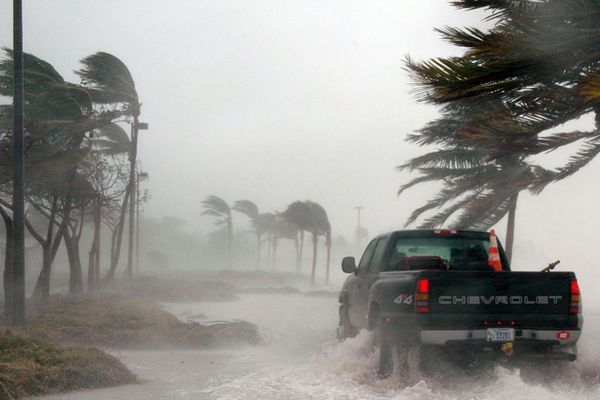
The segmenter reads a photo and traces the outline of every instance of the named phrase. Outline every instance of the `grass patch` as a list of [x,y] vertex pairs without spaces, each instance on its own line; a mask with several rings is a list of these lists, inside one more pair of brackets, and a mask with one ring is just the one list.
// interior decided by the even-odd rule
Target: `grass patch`
[[113,386],[136,382],[135,376],[117,359],[97,349],[64,347],[57,345],[0,331],[0,400],[13,399],[36,395],[51,394],[82,389]]
[[111,294],[100,294],[92,296],[71,297],[55,295],[51,297],[51,301],[41,309],[33,308],[29,309],[27,326],[18,332],[31,337],[55,343],[84,346],[97,346],[107,348],[133,349],[176,348],[192,348],[233,344],[238,343],[257,344],[261,342],[256,326],[245,321],[238,321],[207,325],[182,322],[155,304],[137,299]]

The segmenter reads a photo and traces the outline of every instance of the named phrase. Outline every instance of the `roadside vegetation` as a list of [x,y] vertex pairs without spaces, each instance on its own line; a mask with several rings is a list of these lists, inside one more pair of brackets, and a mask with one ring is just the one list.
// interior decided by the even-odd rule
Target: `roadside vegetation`
[[137,382],[136,377],[116,358],[96,349],[90,348],[84,348],[64,347],[17,335],[10,332],[0,330],[0,400],[6,400],[46,394],[51,394],[84,389],[112,386]]
[[[195,348],[199,348],[238,344],[260,344],[261,340],[256,326],[245,321],[228,321],[203,325],[191,322],[183,322],[154,303],[110,293],[100,293],[95,295],[76,297],[60,295],[52,295],[44,308],[34,307],[28,310],[28,324],[20,328],[13,328],[13,333],[57,344],[119,349]],[[0,325],[5,325],[5,320]]]
[[[129,212],[128,256],[126,269],[128,277],[132,275],[133,225],[134,206],[139,206],[138,185],[140,178],[137,166],[137,131],[143,126],[139,121],[141,107],[131,73],[123,62],[111,54],[99,52],[82,59],[80,68],[76,72],[82,80],[77,83],[65,81],[58,71],[49,63],[31,54],[24,54],[25,104],[25,127],[27,131],[26,172],[27,179],[25,192],[28,209],[26,225],[30,237],[38,243],[42,258],[42,265],[31,296],[39,303],[46,303],[51,293],[50,284],[54,261],[58,251],[63,244],[68,257],[69,273],[69,294],[77,295],[85,292],[81,241],[84,225],[91,225],[93,232],[87,259],[87,290],[91,291],[112,281],[121,257],[127,213]],[[13,286],[12,257],[12,126],[12,105],[4,104],[0,107],[0,213],[5,227],[4,294],[5,313],[9,316],[15,314],[11,295]],[[6,48],[0,62],[0,96],[12,97],[12,84],[13,53]],[[100,238],[102,225],[107,226],[111,232],[108,270],[100,271]],[[126,124],[130,126],[130,135],[123,129]]]

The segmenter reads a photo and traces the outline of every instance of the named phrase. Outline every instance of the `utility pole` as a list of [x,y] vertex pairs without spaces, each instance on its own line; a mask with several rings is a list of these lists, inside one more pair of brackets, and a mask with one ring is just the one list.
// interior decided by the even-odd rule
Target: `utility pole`
[[23,41],[22,0],[13,0],[13,136],[14,168],[13,187],[13,263],[10,286],[11,310],[11,323],[15,326],[25,325],[25,282],[24,259],[25,255],[24,244],[24,110]]
[[136,180],[136,200],[137,198],[136,207],[136,228],[135,251],[136,252],[135,259],[135,266],[136,272],[139,272],[139,255],[140,221],[140,205],[142,201],[140,194],[140,182],[148,178],[148,173],[142,171],[140,162],[140,169],[137,173]]
[[136,227],[135,250],[135,267],[136,273],[139,273],[139,238],[140,210],[140,201],[141,203],[140,196],[140,181],[141,171],[136,173]]
[[360,218],[361,210],[364,208],[361,206],[355,206],[357,207],[353,207],[357,210],[357,218],[356,239],[356,256],[357,260],[360,255],[360,230],[361,226],[360,222]]
[[135,215],[137,199],[136,192],[136,170],[137,165],[136,161],[137,157],[138,139],[139,130],[144,130],[148,129],[148,123],[139,122],[138,118],[139,114],[139,108],[133,116],[133,121],[131,125],[131,147],[129,157],[130,164],[129,189],[130,194],[129,215],[128,249],[127,277],[132,279],[133,273],[134,238],[135,226]]

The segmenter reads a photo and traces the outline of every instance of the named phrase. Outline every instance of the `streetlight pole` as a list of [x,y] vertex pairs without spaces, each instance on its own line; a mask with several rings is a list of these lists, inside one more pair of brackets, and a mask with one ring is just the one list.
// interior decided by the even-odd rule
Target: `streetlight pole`
[[138,136],[139,130],[144,130],[148,129],[148,124],[138,121],[139,109],[138,114],[134,114],[133,121],[131,125],[131,148],[129,156],[130,166],[129,189],[130,193],[129,216],[128,249],[127,277],[132,279],[133,273],[134,236],[135,226],[135,216],[137,199],[136,192],[136,182],[137,174],[136,169],[137,165],[136,161],[138,144]]
[[353,207],[357,210],[357,218],[356,239],[356,256],[358,260],[358,258],[360,254],[360,229],[361,227],[360,222],[360,218],[361,210],[364,208],[361,206],[355,206],[357,207]]
[[22,0],[13,0],[13,136],[14,166],[13,187],[13,261],[10,286],[11,312],[11,323],[16,326],[25,325],[25,298],[24,259],[25,255],[24,246],[24,99],[23,66],[23,33]]
[[140,212],[140,179],[141,171],[136,172],[136,227],[135,250],[135,267],[136,273],[139,273],[139,228],[140,220],[139,222]]
[[136,207],[136,228],[135,251],[136,252],[135,259],[135,266],[136,272],[139,272],[139,261],[140,239],[140,206],[141,202],[140,191],[140,181],[148,178],[148,173],[142,171],[140,162],[140,169],[137,173],[136,180],[136,200],[137,198]]

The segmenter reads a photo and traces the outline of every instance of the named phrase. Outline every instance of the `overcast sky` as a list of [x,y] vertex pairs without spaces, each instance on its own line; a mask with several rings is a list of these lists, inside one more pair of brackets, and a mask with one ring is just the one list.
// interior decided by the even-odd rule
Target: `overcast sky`
[[[398,199],[395,194],[399,185],[409,178],[393,168],[423,150],[404,143],[405,136],[437,116],[436,108],[416,103],[402,62],[406,55],[420,59],[461,53],[441,40],[432,29],[443,26],[481,25],[482,14],[455,10],[444,0],[295,0],[212,1],[104,0],[24,0],[25,50],[50,62],[67,80],[78,80],[72,71],[78,67],[78,60],[97,51],[110,52],[123,60],[133,74],[143,106],[141,119],[150,124],[150,130],[141,132],[140,157],[151,178],[147,185],[153,197],[145,212],[153,216],[174,215],[186,219],[189,231],[213,230],[211,219],[200,217],[200,200],[213,193],[231,202],[242,198],[256,202],[262,211],[282,210],[291,201],[309,199],[321,203],[328,211],[334,232],[350,239],[356,222],[355,205],[364,206],[363,221],[371,234],[400,227],[413,209],[434,193],[433,187],[417,188]],[[547,189],[540,197],[522,196],[518,211],[516,260],[545,263],[560,257],[579,266],[599,263],[593,255],[579,256],[600,241],[598,210],[600,193],[597,173],[599,166],[597,161],[575,177]],[[12,47],[11,1],[0,1],[0,45]],[[565,236],[572,238],[564,252],[555,252],[565,244]],[[502,236],[504,221],[497,228]]]

